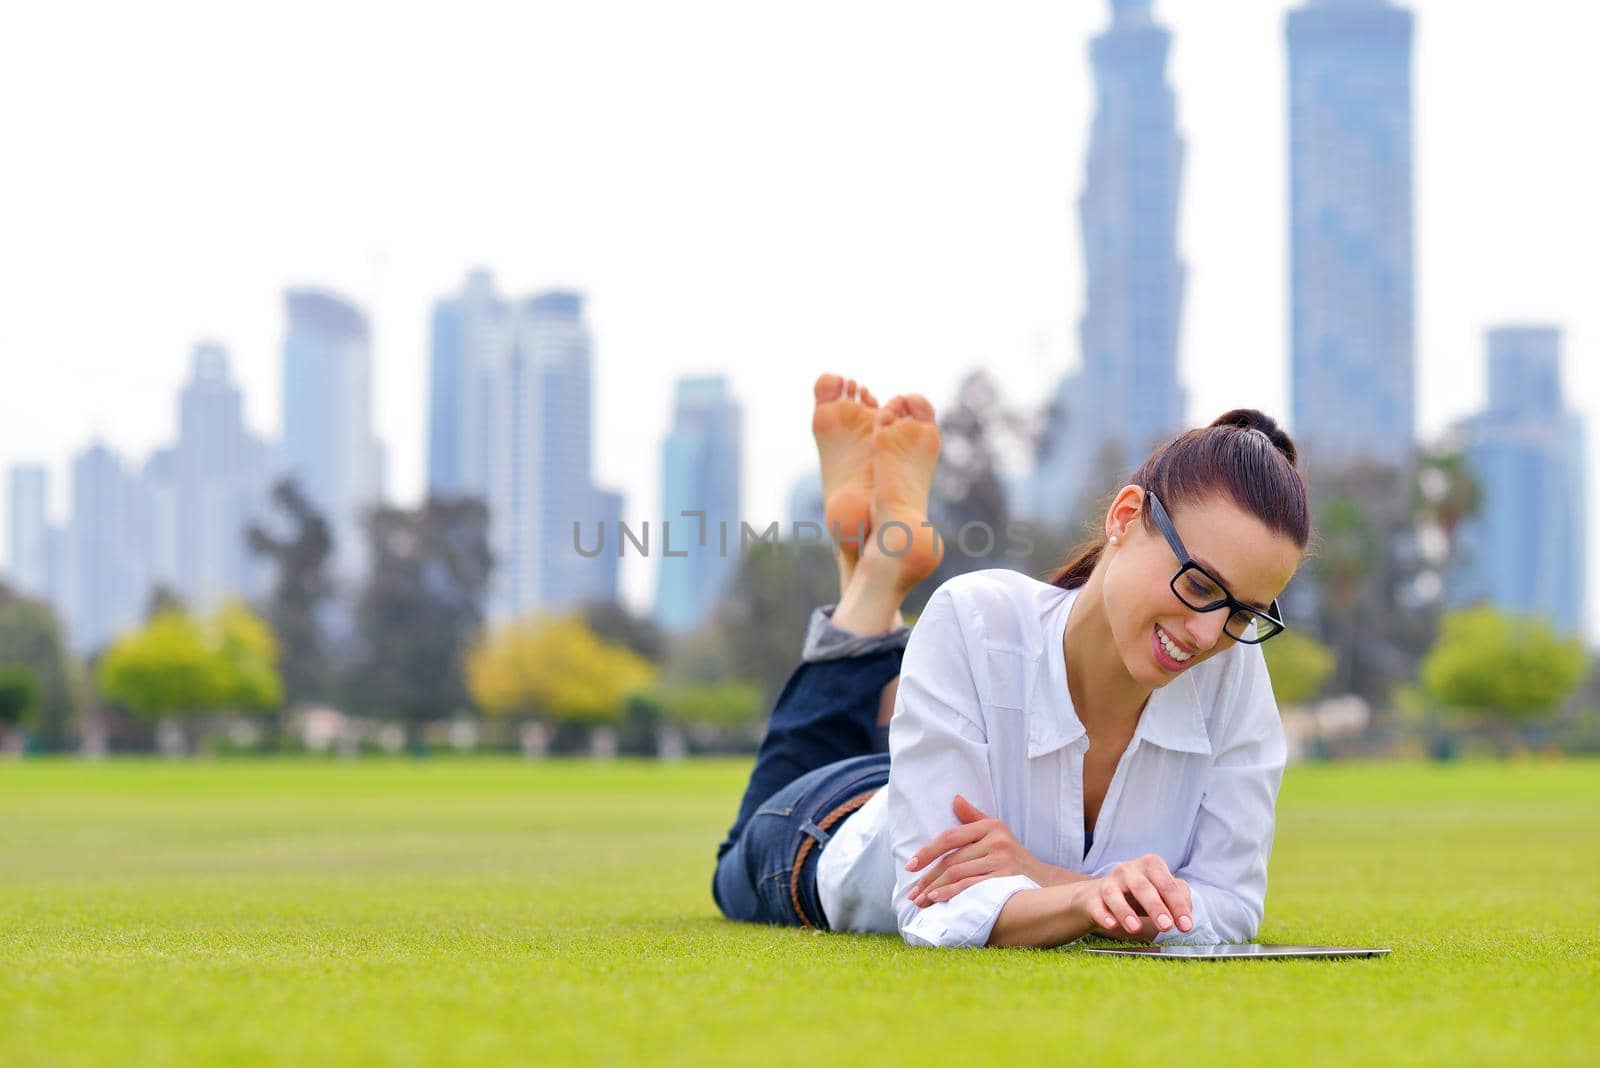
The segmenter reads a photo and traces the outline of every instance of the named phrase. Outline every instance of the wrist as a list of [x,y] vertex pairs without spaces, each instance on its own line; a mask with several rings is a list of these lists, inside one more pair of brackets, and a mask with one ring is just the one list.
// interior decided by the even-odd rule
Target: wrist
[[1073,883],[1092,880],[1093,877],[1085,874],[1045,863],[1039,862],[1034,869],[1026,873],[1042,886],[1061,886]]

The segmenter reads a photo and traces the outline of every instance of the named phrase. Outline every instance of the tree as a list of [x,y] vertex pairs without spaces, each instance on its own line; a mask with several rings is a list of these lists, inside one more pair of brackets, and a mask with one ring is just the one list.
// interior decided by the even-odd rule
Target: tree
[[544,721],[566,728],[584,728],[621,721],[626,699],[654,685],[659,674],[653,663],[624,647],[603,642],[576,616],[541,616],[496,628],[482,637],[467,655],[466,686],[479,707],[492,714]]
[[1277,701],[1285,705],[1294,706],[1306,704],[1316,697],[1334,667],[1334,655],[1328,647],[1308,636],[1288,629],[1262,645]]
[[276,708],[282,699],[282,683],[276,669],[278,646],[266,624],[240,604],[230,602],[209,617],[199,618],[174,608],[159,612],[139,630],[119,636],[100,660],[96,677],[101,691],[113,702],[142,717],[171,720],[217,711],[258,712]]
[[1589,666],[1583,644],[1579,638],[1563,638],[1543,619],[1501,613],[1486,605],[1443,615],[1438,640],[1422,663],[1421,679],[1428,695],[1443,706],[1461,713],[1478,715],[1506,729],[1554,711],[1580,685]]
[[[710,682],[738,680],[754,682],[769,701],[774,699],[798,663],[813,609],[839,600],[838,568],[829,549],[813,545],[756,543],[745,553],[732,583],[705,626],[673,642],[668,655],[668,671],[672,676]],[[685,670],[695,661],[714,670]]]
[[745,727],[760,718],[766,706],[760,687],[747,682],[725,681],[713,683],[691,683],[662,687],[649,693],[648,697],[657,706],[664,721],[683,727],[727,730]]
[[[943,540],[944,552],[938,568],[907,598],[908,610],[919,611],[937,587],[955,575],[984,568],[1012,566],[1006,558],[1012,516],[1002,469],[1004,456],[1016,451],[1031,452],[1041,429],[1004,404],[994,379],[985,369],[969,373],[958,388],[954,402],[940,413],[941,454],[933,478],[929,517]],[[961,533],[971,525],[965,539]]]
[[290,529],[281,537],[259,523],[252,523],[246,534],[250,549],[274,563],[277,577],[263,613],[282,647],[282,678],[289,701],[328,700],[332,689],[332,674],[321,616],[335,589],[330,570],[332,539],[328,524],[290,478],[275,484],[271,498],[286,520]]
[[38,703],[39,687],[33,675],[24,669],[10,666],[0,666],[0,727],[15,727],[21,725],[33,715]]
[[52,751],[67,748],[68,727],[79,706],[82,683],[77,666],[67,652],[54,611],[47,603],[25,598],[0,582],[0,663],[29,672],[37,686],[37,698],[31,722],[43,747]]
[[647,617],[641,618],[631,613],[626,606],[616,601],[590,601],[581,606],[580,613],[586,625],[601,639],[611,643],[624,646],[653,661],[660,662],[666,651],[667,641],[666,636],[658,625]]
[[463,655],[482,624],[492,562],[487,538],[488,514],[482,502],[473,498],[430,498],[418,509],[374,508],[366,516],[370,569],[356,605],[356,645],[342,691],[351,707],[363,714],[399,720],[414,751],[420,749],[423,724],[447,715],[468,702]]

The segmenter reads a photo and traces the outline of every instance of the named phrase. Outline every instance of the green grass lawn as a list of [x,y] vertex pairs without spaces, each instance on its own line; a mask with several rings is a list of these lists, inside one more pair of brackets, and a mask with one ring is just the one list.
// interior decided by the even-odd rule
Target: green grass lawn
[[1263,941],[1385,945],[1395,952],[1378,960],[1195,963],[1111,958],[1067,950],[912,950],[895,937],[829,935],[724,922],[708,895],[715,846],[734,812],[748,763],[722,760],[673,766],[437,759],[418,762],[0,763],[0,1065],[193,1063],[392,1064],[663,1061],[690,1064],[1086,1063],[1595,1064],[1600,1048],[1600,764],[1292,767],[1283,786]]

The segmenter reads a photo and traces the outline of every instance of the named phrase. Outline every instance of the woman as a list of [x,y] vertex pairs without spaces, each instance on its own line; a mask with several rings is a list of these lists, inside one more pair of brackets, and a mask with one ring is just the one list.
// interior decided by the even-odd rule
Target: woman
[[817,380],[813,427],[821,458],[827,523],[839,530],[840,602],[814,612],[801,662],[778,698],[737,818],[719,850],[712,895],[728,918],[853,931],[897,931],[910,944],[1056,946],[1092,933],[1138,941],[1248,941],[1259,929],[1285,745],[1259,644],[1283,628],[1276,600],[1299,565],[1310,537],[1307,500],[1293,444],[1272,419],[1254,410],[1235,410],[1160,447],[1116,494],[1103,517],[1104,539],[1079,552],[1046,583],[1004,568],[963,574],[938,587],[911,632],[897,612],[905,593],[937,565],[941,549],[924,513],[939,441],[931,407],[921,396],[898,397],[882,407],[856,382],[825,374]]

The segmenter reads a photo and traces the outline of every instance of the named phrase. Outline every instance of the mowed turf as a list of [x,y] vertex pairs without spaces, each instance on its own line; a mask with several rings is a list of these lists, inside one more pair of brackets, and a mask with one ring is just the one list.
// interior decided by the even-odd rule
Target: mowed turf
[[1387,945],[1394,955],[1378,960],[1185,962],[1100,957],[1076,950],[933,950],[908,948],[897,937],[832,935],[724,922],[708,895],[714,851],[741,794],[748,762],[542,762],[429,759],[424,761],[0,763],[0,1065],[625,1063],[854,1065],[1007,1063],[1594,1064],[1600,1054],[1600,764],[1291,767],[1285,782],[1262,941]]

